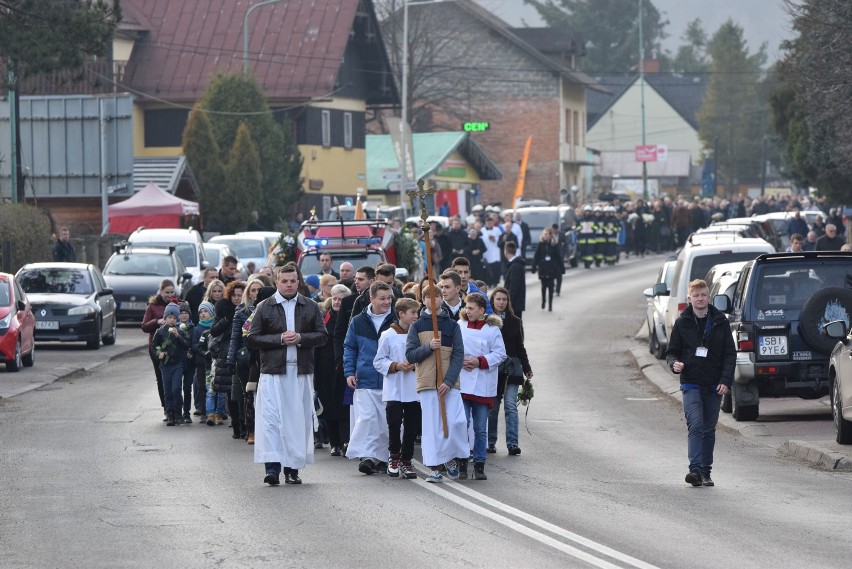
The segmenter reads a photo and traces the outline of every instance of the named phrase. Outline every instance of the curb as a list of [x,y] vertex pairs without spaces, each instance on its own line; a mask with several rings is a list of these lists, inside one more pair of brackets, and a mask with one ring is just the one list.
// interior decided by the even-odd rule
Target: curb
[[[634,338],[641,343],[630,350],[643,376],[657,387],[672,400],[682,404],[679,379],[661,365],[659,360],[649,352],[646,345],[648,337],[647,328],[644,324]],[[846,454],[841,453],[819,446],[808,441],[787,440],[778,447],[778,454],[801,460],[821,469],[831,471],[852,471],[852,458]],[[733,432],[766,446],[766,440],[759,437],[766,427],[758,423],[750,422],[738,422],[729,415],[720,412],[719,424]]]

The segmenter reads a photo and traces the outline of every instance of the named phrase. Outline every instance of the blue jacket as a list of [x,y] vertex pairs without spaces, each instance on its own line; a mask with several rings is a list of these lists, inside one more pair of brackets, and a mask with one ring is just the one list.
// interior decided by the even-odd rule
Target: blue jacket
[[383,377],[376,369],[373,363],[378,349],[378,344],[381,333],[390,328],[395,319],[393,310],[389,311],[377,333],[370,314],[368,309],[351,319],[344,343],[344,377],[356,376],[357,380],[357,389],[383,389]]

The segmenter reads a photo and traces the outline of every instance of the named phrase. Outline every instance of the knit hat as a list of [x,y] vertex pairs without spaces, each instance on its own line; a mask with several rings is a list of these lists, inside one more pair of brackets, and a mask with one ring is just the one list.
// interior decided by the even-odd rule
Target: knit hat
[[215,309],[213,304],[208,301],[205,301],[200,303],[199,308],[199,313],[203,308],[203,310],[207,310],[211,316],[215,316]]
[[175,318],[179,317],[180,310],[178,304],[171,302],[164,308],[163,319],[164,319],[170,315],[174,316]]
[[316,289],[320,289],[320,279],[318,275],[312,274],[305,277],[305,283],[310,286]]
[[182,313],[184,312],[191,313],[190,307],[188,303],[184,301],[180,303],[179,307],[179,311]]

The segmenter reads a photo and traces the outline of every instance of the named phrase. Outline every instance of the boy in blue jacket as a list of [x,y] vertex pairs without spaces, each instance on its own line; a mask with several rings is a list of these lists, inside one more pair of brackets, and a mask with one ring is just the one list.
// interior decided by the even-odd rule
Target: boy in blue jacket
[[355,390],[353,398],[353,409],[356,418],[346,453],[348,458],[360,458],[359,471],[367,475],[383,471],[387,468],[383,458],[387,455],[389,442],[385,407],[382,401],[383,377],[374,366],[380,335],[394,323],[394,315],[391,308],[394,297],[390,285],[382,282],[374,282],[370,287],[370,304],[364,312],[351,319],[344,343],[344,373],[349,387]]
[[179,331],[177,324],[179,313],[179,308],[177,304],[171,302],[164,310],[163,316],[164,324],[155,333],[152,344],[159,360],[163,382],[163,387],[167,419],[166,426],[175,426],[177,421],[181,422],[182,392],[182,384],[184,368],[184,361],[191,343]]

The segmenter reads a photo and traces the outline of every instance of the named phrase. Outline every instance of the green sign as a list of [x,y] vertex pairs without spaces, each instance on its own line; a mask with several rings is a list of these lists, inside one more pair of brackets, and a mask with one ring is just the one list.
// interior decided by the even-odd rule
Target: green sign
[[465,132],[483,132],[489,130],[490,126],[489,122],[467,122],[463,124],[463,128]]

